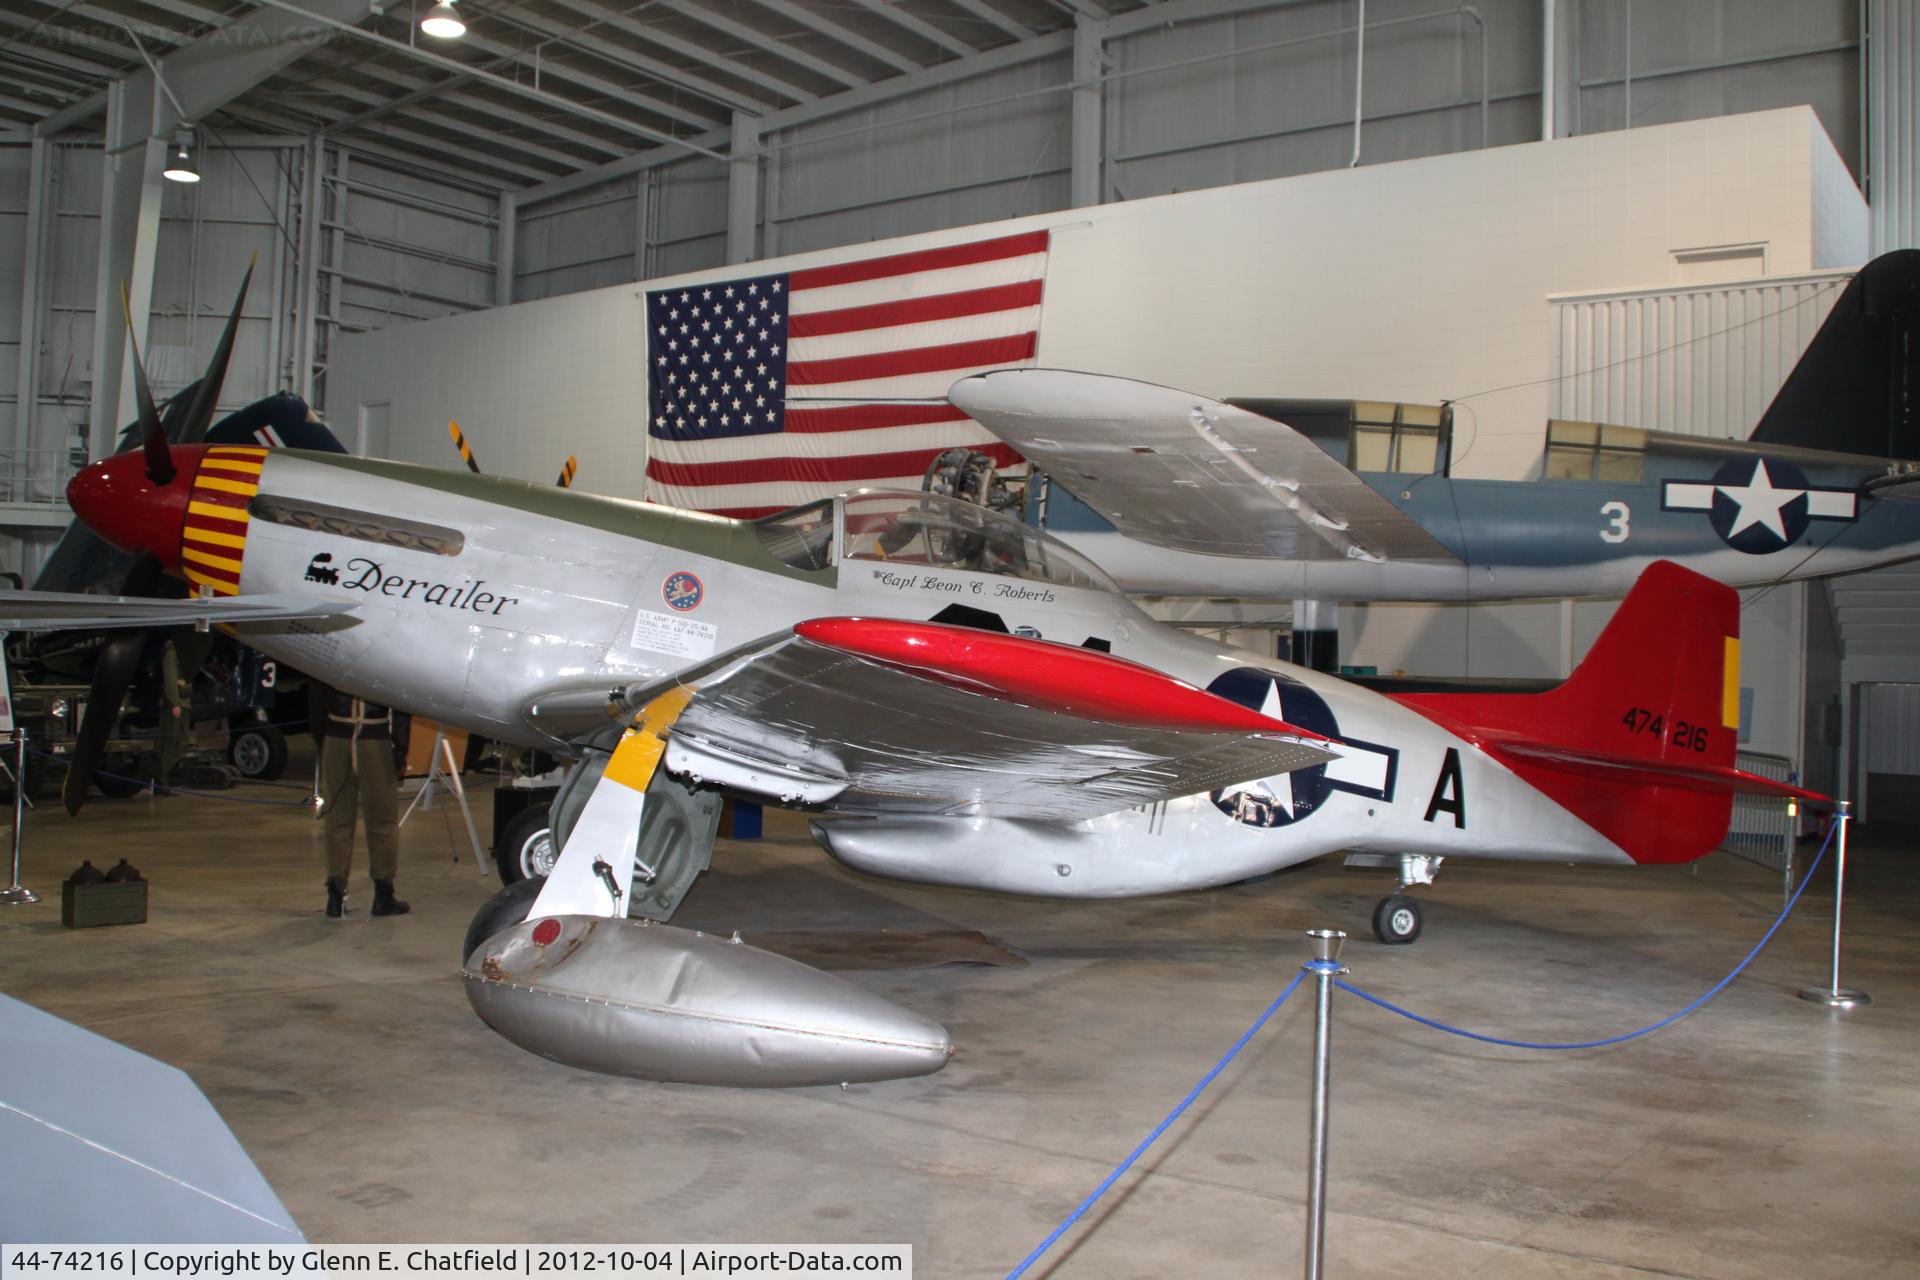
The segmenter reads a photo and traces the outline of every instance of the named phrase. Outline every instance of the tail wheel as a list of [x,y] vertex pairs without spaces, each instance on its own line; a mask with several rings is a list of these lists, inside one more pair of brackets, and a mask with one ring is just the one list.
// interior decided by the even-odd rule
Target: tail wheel
[[1402,894],[1393,894],[1381,900],[1373,913],[1372,926],[1377,939],[1385,945],[1404,945],[1413,943],[1420,935],[1423,924],[1421,909],[1416,900]]
[[288,746],[281,730],[269,724],[252,722],[233,732],[229,744],[229,758],[243,779],[258,781],[275,781],[283,775],[288,759]]

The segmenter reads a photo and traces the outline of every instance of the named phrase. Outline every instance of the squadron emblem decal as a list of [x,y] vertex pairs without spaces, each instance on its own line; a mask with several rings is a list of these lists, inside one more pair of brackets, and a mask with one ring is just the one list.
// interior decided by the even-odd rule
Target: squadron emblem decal
[[1721,465],[1710,482],[1665,481],[1662,488],[1662,508],[1671,511],[1707,511],[1714,531],[1733,549],[1750,554],[1771,554],[1797,543],[1814,519],[1852,522],[1857,518],[1858,498],[1852,489],[1810,486],[1804,473],[1790,462],[1763,459],[1735,459]]
[[1320,695],[1291,677],[1256,668],[1240,668],[1221,675],[1209,684],[1208,691],[1261,713],[1335,740],[1341,759],[1268,778],[1239,783],[1210,793],[1211,802],[1234,821],[1257,827],[1283,826],[1310,817],[1336,790],[1389,802],[1394,796],[1399,750],[1342,736],[1331,708]]
[[665,579],[662,589],[663,600],[671,608],[678,612],[689,612],[698,607],[703,597],[704,589],[700,579],[689,571],[676,571]]

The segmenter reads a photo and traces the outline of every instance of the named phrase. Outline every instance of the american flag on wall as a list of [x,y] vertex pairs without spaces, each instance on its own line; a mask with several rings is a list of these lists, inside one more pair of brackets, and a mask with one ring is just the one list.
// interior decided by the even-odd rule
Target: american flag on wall
[[965,445],[993,455],[1004,468],[1021,458],[944,400],[951,383],[974,371],[1033,364],[1049,239],[1042,231],[813,268],[648,292],[649,425],[648,496],[657,502],[735,516],[758,516],[861,486],[918,488],[927,463],[943,449]]

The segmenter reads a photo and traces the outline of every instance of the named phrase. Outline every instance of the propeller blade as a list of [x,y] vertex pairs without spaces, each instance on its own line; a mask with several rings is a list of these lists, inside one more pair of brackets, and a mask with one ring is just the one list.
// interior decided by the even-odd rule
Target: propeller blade
[[138,671],[149,633],[145,628],[112,632],[98,650],[84,717],[73,744],[62,794],[64,805],[69,815],[77,815],[86,799],[106,743],[117,720],[120,707]]
[[577,470],[577,460],[573,455],[569,455],[562,468],[556,483],[558,487],[565,489],[570,488]]
[[464,435],[458,427],[457,422],[450,421],[449,426],[450,435],[455,447],[471,472],[476,475],[483,474]]
[[149,479],[156,486],[168,485],[178,473],[172,461],[164,428],[151,392],[138,342],[135,337],[127,285],[122,281],[121,297],[128,341],[132,349],[136,397],[139,413],[139,428],[146,460],[146,472]]
[[202,631],[192,626],[182,626],[171,629],[170,641],[175,650],[181,680],[191,681],[200,673],[210,655],[217,636],[211,630]]
[[178,443],[194,444],[202,441],[211,423],[228,368],[238,323],[257,261],[257,251],[247,269],[217,347],[200,382],[194,399],[179,434]]

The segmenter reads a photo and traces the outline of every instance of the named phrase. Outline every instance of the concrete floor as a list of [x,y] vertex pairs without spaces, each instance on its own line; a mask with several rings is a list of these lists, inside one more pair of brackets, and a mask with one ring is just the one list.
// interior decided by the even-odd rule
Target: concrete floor
[[[855,971],[848,976],[947,1023],[959,1057],[935,1077],[845,1090],[729,1091],[601,1078],[533,1058],[489,1033],[468,1010],[456,969],[462,931],[495,884],[462,860],[444,808],[404,831],[404,920],[323,919],[317,826],[299,809],[173,798],[99,803],[74,821],[50,808],[28,818],[26,880],[47,902],[0,912],[0,989],[188,1070],[216,1104],[314,1241],[912,1242],[919,1277],[1003,1276],[1133,1147],[1264,1007],[1305,956],[1301,929],[1345,927],[1354,981],[1424,1014],[1528,1039],[1584,1039],[1640,1026],[1688,1002],[1738,962],[1780,906],[1777,878],[1719,855],[1690,870],[1451,864],[1427,897],[1427,935],[1412,948],[1381,948],[1365,932],[1382,877],[1326,863],[1228,890],[1152,900],[1074,904],[915,888],[847,873],[811,846],[798,819],[771,814],[766,841],[726,842],[677,923],[769,935],[980,930],[1030,963]],[[1329,1276],[1796,1277],[1920,1275],[1920,998],[1912,831],[1861,831],[1855,845],[1845,978],[1874,995],[1872,1007],[1839,1014],[1793,997],[1826,974],[1831,892],[1822,882],[1750,973],[1700,1013],[1641,1042],[1578,1053],[1519,1052],[1449,1038],[1338,997]],[[1031,1274],[1055,1277],[1276,1276],[1299,1268],[1311,1007],[1294,999],[1157,1148]],[[71,932],[58,926],[58,881],[85,855],[102,865],[130,855],[154,884],[147,925]],[[249,787],[233,795],[282,801],[298,793]]]

